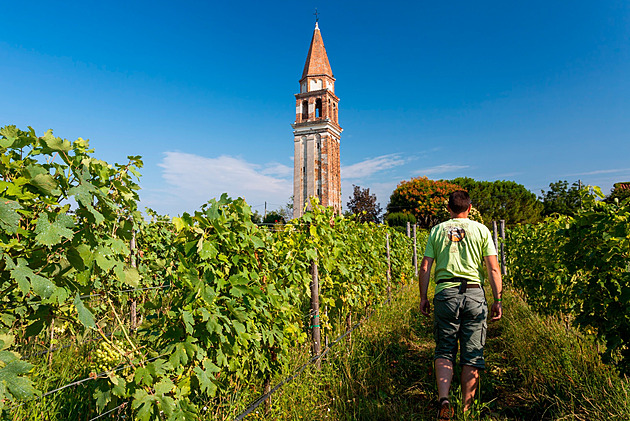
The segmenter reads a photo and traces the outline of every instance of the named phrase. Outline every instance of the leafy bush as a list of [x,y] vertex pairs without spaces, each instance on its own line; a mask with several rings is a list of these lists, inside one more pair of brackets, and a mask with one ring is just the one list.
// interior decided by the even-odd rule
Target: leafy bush
[[411,225],[416,223],[416,219],[414,215],[410,213],[397,212],[393,212],[386,215],[386,221],[389,226],[394,227],[406,227],[408,221]]

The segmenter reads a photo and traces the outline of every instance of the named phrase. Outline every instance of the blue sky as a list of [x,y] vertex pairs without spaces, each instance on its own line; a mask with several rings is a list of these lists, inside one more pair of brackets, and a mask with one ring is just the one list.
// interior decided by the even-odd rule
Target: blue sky
[[527,2],[483,1],[426,2],[322,1],[220,2],[200,1],[16,2],[0,1],[3,25],[0,41],[0,125],[33,126],[39,134],[52,127],[56,135],[67,139],[88,138],[98,157],[109,162],[124,162],[127,155],[143,155],[141,205],[172,215],[193,211],[206,201],[226,191],[233,196],[244,196],[256,210],[284,206],[292,193],[294,99],[314,27],[314,8],[320,11],[319,23],[340,96],[341,152],[343,203],[347,203],[353,183],[371,189],[384,207],[398,182],[417,176],[444,179],[466,176],[481,180],[514,180],[537,194],[552,182],[563,180],[599,185],[607,192],[616,181],[630,181],[630,1],[536,1]]

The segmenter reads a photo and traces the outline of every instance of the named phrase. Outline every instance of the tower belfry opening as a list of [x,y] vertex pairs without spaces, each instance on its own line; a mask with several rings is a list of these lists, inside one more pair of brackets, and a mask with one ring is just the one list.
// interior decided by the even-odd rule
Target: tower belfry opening
[[310,197],[317,197],[321,205],[333,207],[336,213],[341,213],[340,162],[339,153],[340,137],[342,130],[338,122],[338,105],[339,99],[335,94],[335,81],[317,21],[300,82],[300,92],[296,95],[296,119],[292,125],[294,132],[294,217],[300,217],[310,204]]

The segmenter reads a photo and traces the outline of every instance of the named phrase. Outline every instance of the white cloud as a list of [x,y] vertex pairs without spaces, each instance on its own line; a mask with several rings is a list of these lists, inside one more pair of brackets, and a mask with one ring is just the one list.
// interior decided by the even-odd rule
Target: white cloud
[[283,203],[287,202],[292,193],[292,168],[278,163],[270,163],[262,166],[250,163],[240,158],[225,155],[214,158],[204,157],[192,154],[177,152],[166,152],[162,161],[159,165],[162,169],[162,177],[166,186],[157,194],[150,194],[148,200],[150,206],[151,202],[160,201],[162,207],[166,206],[171,215],[194,211],[202,204],[213,198],[218,198],[226,191],[231,198],[242,197],[251,205],[267,202]]
[[375,173],[389,169],[398,166],[404,165],[407,161],[402,158],[400,154],[390,154],[368,159],[348,166],[342,166],[341,171],[341,175],[342,179],[357,179],[371,176]]
[[630,171],[630,168],[626,168],[624,169],[608,169],[596,170],[588,172],[577,173],[571,174],[566,174],[565,177],[574,176],[596,175],[603,174],[607,174],[622,173]]
[[414,174],[425,176],[434,175],[452,172],[458,171],[464,169],[471,168],[466,165],[442,164],[440,165],[415,171]]
[[294,168],[278,163],[269,163],[265,167],[260,173],[264,175],[272,176],[276,176],[285,178],[293,175]]

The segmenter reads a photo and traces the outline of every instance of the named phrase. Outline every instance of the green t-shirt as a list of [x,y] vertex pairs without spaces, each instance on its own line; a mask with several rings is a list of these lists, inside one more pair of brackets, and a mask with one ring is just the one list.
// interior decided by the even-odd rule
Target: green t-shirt
[[[483,285],[486,275],[484,256],[498,255],[489,230],[485,225],[466,218],[455,218],[432,227],[426,246],[425,256],[435,259],[435,281],[457,277],[467,278],[472,283],[477,283]],[[436,286],[435,294],[446,288],[457,286],[459,282],[444,282]]]

